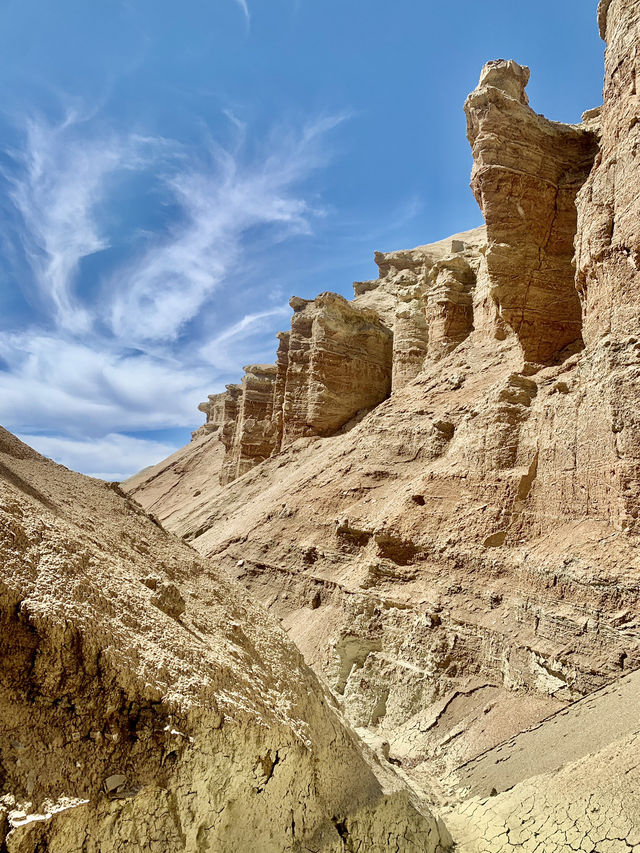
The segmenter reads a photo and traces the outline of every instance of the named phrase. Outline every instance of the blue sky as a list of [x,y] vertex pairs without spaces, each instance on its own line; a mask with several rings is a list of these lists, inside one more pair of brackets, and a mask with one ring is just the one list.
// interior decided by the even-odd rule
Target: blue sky
[[42,452],[79,471],[118,480],[174,451],[203,420],[196,403],[240,378],[242,364],[275,360],[275,332],[289,327],[289,296],[312,297],[325,289],[352,296],[352,281],[374,277],[373,251],[412,247],[482,223],[468,184],[471,161],[462,106],[487,59],[512,58],[531,67],[530,98],[533,109],[559,121],[579,121],[582,112],[601,103],[603,47],[595,24],[596,0],[540,0],[534,5],[504,0],[459,0],[454,4],[419,0],[81,0],[0,0],[0,78],[5,104],[0,116],[1,245],[0,250],[0,422]]

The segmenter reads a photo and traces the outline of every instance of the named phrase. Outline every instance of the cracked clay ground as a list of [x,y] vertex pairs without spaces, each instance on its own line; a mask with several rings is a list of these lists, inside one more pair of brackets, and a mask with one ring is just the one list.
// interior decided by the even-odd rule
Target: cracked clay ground
[[[475,775],[466,771],[467,792],[477,794],[465,801],[446,817],[447,825],[456,841],[458,853],[506,853],[515,849],[527,853],[567,853],[572,850],[587,853],[640,853],[640,717],[637,710],[637,692],[634,688],[640,680],[640,674],[635,672],[558,714],[506,745],[509,756],[506,760],[499,758],[495,749],[484,756],[485,767],[474,767]],[[562,765],[556,772],[521,773],[522,782],[517,780],[517,770],[510,766],[522,737],[527,740],[529,770]],[[598,731],[592,724],[596,718],[610,712],[613,700],[618,700],[612,719],[625,721],[627,734],[617,739],[608,736],[606,724]],[[585,745],[585,756],[566,763],[565,751],[576,754],[568,735],[571,727]],[[494,795],[481,788],[493,783],[503,792]]]

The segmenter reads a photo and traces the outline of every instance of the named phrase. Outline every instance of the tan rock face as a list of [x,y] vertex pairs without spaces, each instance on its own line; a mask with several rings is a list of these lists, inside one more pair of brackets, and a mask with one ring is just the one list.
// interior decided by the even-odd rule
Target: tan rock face
[[244,368],[245,372],[237,399],[237,404],[230,409],[233,419],[233,428],[228,421],[228,431],[233,430],[233,438],[226,444],[227,438],[222,438],[227,448],[222,479],[223,484],[234,479],[269,457],[276,447],[277,427],[274,421],[274,389],[277,370],[274,365],[250,365]]
[[488,244],[486,257],[491,293],[504,320],[517,335],[527,361],[545,363],[566,346],[581,342],[581,307],[575,288],[572,261],[576,222],[575,196],[587,177],[597,151],[595,136],[589,129],[549,121],[530,109],[524,89],[529,77],[529,70],[512,61],[499,60],[488,64],[483,70],[478,88],[469,96],[465,105],[469,138],[474,157],[471,186],[486,219]]
[[227,450],[220,477],[223,485],[237,478],[295,439],[302,437],[331,435],[361,410],[376,405],[389,395],[391,387],[392,351],[392,334],[372,310],[351,306],[342,296],[324,292],[314,300],[292,299],[293,314],[290,333],[280,333],[276,365],[253,365],[245,368],[245,375],[240,386],[228,386],[222,405],[216,399],[216,412],[222,407],[224,422],[220,436]]
[[283,410],[283,445],[301,436],[317,435],[324,436],[334,433],[360,410],[376,405],[389,395],[391,389],[392,335],[374,312],[352,306],[343,297],[325,292],[311,302],[292,300],[294,312],[289,340],[288,361]]
[[476,282],[476,276],[468,261],[461,255],[452,255],[436,262],[428,272],[429,287],[426,300],[427,323],[429,330],[429,355],[435,360],[451,351],[469,335],[473,328],[473,292]]
[[[213,555],[277,617],[337,698],[348,717],[391,762],[396,762],[433,801],[454,800],[448,816],[460,851],[593,849],[620,852],[640,845],[634,811],[640,732],[634,701],[637,686],[627,674],[640,666],[639,524],[640,478],[640,302],[637,258],[640,185],[635,135],[639,122],[635,75],[640,37],[640,7],[630,0],[600,3],[600,23],[608,38],[604,107],[586,112],[581,126],[561,125],[534,114],[526,101],[527,69],[512,62],[490,62],[466,105],[474,156],[473,187],[486,219],[486,228],[410,250],[376,254],[380,277],[355,284],[354,306],[374,310],[393,334],[393,393],[351,429],[317,442],[294,442],[215,496],[174,525],[203,554]],[[283,341],[279,361],[291,361]],[[576,237],[576,279],[571,265]]]
[[[416,766],[467,754],[493,735],[483,733],[480,702],[492,691],[506,708],[508,691],[518,689],[537,697],[505,715],[512,721],[529,720],[557,701],[587,693],[617,670],[621,654],[637,659],[615,617],[602,614],[602,592],[583,585],[603,552],[590,541],[630,527],[621,492],[624,471],[614,456],[625,437],[612,430],[611,401],[603,395],[614,354],[583,352],[547,368],[529,361],[552,357],[571,327],[563,308],[578,301],[571,277],[571,242],[577,216],[562,207],[573,197],[568,188],[594,146],[595,131],[549,123],[529,109],[524,91],[529,73],[514,63],[490,63],[468,105],[475,148],[474,180],[487,216],[487,227],[417,249],[376,255],[381,277],[355,286],[355,305],[375,311],[393,331],[393,395],[349,433],[305,449],[284,446],[276,459],[265,462],[259,475],[213,498],[208,516],[179,526],[203,552],[220,554],[260,600],[269,601],[311,660],[339,694],[352,720],[394,740],[396,755]],[[311,362],[313,310],[299,301],[290,339],[281,342],[280,363],[305,375]],[[432,706],[454,694],[469,729],[450,753],[438,754],[437,741],[448,736],[446,714],[438,726],[427,725]],[[634,597],[614,573],[604,584],[608,600],[630,602]],[[506,182],[523,180],[522,219],[511,191],[492,193],[503,175]],[[584,616],[601,626],[595,646],[584,628]],[[505,307],[519,301],[527,320],[519,325]],[[507,268],[495,264],[499,253],[515,253],[506,287]],[[624,398],[624,374],[619,375],[613,396]],[[530,171],[515,170],[526,152]],[[535,285],[527,258],[537,257]],[[547,221],[548,239],[534,230]],[[629,553],[620,541],[620,562]]]
[[418,286],[407,287],[399,298],[395,311],[394,326],[392,387],[394,391],[409,383],[421,372],[429,348],[429,331],[423,294]]
[[[422,370],[426,359],[437,360],[451,351],[469,335],[473,328],[473,295],[476,282],[476,273],[463,254],[449,254],[435,261],[431,259],[409,274],[405,271],[395,277],[394,283],[397,290],[394,322],[393,369],[392,388],[398,390],[413,380]],[[475,256],[472,261],[477,270],[479,260]]]
[[484,228],[478,228],[439,242],[407,251],[374,254],[380,273],[378,280],[354,283],[355,304],[373,308],[393,331],[393,358],[392,387],[395,392],[414,379],[421,371],[427,359],[436,360],[454,349],[474,329],[474,306],[477,276],[481,266],[486,235]]
[[239,443],[236,436],[242,395],[242,386],[238,384],[228,384],[225,390],[223,416],[224,420],[220,433],[220,439],[225,449],[225,455],[219,476],[221,485],[233,480],[237,475],[237,458],[232,449]]
[[640,211],[638,148],[640,144],[640,107],[636,90],[637,54],[640,37],[640,11],[636,3],[614,0],[599,5],[601,30],[608,38],[605,60],[604,103],[600,114],[593,117],[600,129],[600,151],[587,181],[578,196],[578,237],[576,242],[577,286],[582,298],[584,315],[584,335],[587,351],[583,369],[589,380],[588,390],[583,401],[584,411],[589,411],[590,429],[578,432],[576,452],[578,460],[582,460],[581,483],[591,496],[589,512],[607,516],[618,529],[638,529],[640,421],[637,407],[640,321],[640,230],[638,226]]
[[399,780],[378,767],[379,779],[367,763],[356,739],[327,702],[323,688],[275,624],[215,568],[153,522],[117,489],[54,465],[0,429],[0,555],[4,569],[0,581],[0,769],[0,846],[8,853],[88,851],[94,853],[218,850],[228,853],[302,851],[306,849],[334,853],[344,850],[345,837],[357,849],[422,853],[439,851],[440,831],[428,811],[415,808]]
[[274,391],[274,402],[273,406],[276,437],[276,446],[279,450],[282,444],[284,425],[284,405],[286,384],[289,358],[290,332],[281,332],[276,335],[279,341],[276,364],[277,370]]
[[639,16],[636,2],[600,3],[601,28],[608,21],[607,32],[610,36],[605,57],[604,105],[600,115],[601,147],[599,156],[578,201],[579,219],[579,235],[576,248],[577,262],[577,283],[583,298],[585,315],[585,339],[589,344],[610,333],[616,340],[637,333],[640,322],[640,298],[637,291],[640,278],[640,230],[638,226],[640,203],[637,186],[640,169],[638,162],[638,147],[640,143],[640,111],[636,86]]
[[225,392],[219,394],[209,395],[208,400],[198,405],[198,410],[206,414],[205,432],[212,432],[220,428],[224,422]]

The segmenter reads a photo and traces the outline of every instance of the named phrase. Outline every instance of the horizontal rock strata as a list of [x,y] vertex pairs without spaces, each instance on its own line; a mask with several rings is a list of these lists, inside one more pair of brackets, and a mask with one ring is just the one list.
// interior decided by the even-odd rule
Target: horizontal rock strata
[[380,275],[376,280],[354,283],[355,304],[370,307],[380,315],[394,332],[392,387],[395,392],[414,379],[421,371],[428,355],[431,360],[444,356],[462,341],[474,327],[474,308],[476,281],[481,262],[481,250],[486,240],[485,228],[479,228],[433,244],[406,251],[374,254]]
[[574,285],[573,246],[576,229],[575,197],[588,175],[597,151],[596,138],[590,129],[548,121],[529,107],[525,90],[530,70],[512,61],[499,60],[485,65],[477,88],[465,103],[469,137],[474,157],[471,186],[486,219],[488,244],[486,259],[492,294],[506,323],[515,331],[528,361],[544,363],[565,347],[581,340],[581,305]]
[[204,432],[212,432],[220,428],[224,422],[225,416],[224,412],[225,398],[224,392],[219,394],[209,395],[207,401],[199,404],[197,409],[206,415],[206,420],[204,427]]
[[[235,401],[230,407],[231,417],[225,424],[223,431],[223,441],[227,450],[221,482],[226,483],[241,475],[270,456],[276,446],[277,427],[273,417],[274,389],[277,370],[274,365],[249,365],[244,368],[245,373]],[[236,389],[227,392],[235,395]]]
[[[222,485],[230,482],[298,438],[332,435],[361,410],[369,408],[384,400],[390,393],[392,365],[392,333],[372,310],[353,306],[338,294],[324,293],[314,300],[292,299],[293,314],[290,333],[280,333],[276,365],[254,365],[247,367],[241,385],[229,385],[221,401],[215,398],[215,413],[222,412],[223,424],[220,436],[227,452],[220,477]],[[208,416],[210,407],[205,403]]]
[[378,404],[389,395],[391,389],[392,335],[374,312],[355,307],[336,294],[324,293],[312,301],[292,299],[293,311],[283,409],[283,445],[303,435],[331,435],[359,411]]

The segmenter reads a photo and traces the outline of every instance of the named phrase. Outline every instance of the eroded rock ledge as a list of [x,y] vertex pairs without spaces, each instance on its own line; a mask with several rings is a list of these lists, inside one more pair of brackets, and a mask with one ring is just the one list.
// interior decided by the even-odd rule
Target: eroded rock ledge
[[280,333],[276,365],[247,365],[241,385],[229,385],[220,400],[214,395],[207,404],[201,404],[213,426],[221,420],[221,439],[227,449],[220,478],[223,484],[230,482],[298,438],[332,435],[361,410],[370,408],[388,397],[391,389],[392,357],[392,333],[373,310],[356,306],[336,294],[325,292],[312,301],[293,297],[290,302],[294,312],[291,322],[291,331]]
[[486,226],[417,249],[375,254],[380,276],[376,280],[354,283],[354,301],[326,292],[314,300],[292,299],[291,332],[280,332],[276,364],[247,366],[241,385],[229,385],[223,395],[213,395],[200,408],[208,415],[204,431],[218,430],[226,452],[219,482],[227,484],[300,437],[332,436],[359,412],[368,410],[416,379],[426,366],[446,357],[475,330],[499,341],[514,335],[526,363],[547,364],[582,348],[582,308],[574,280],[573,255],[577,224],[576,195],[586,182],[598,149],[598,116],[594,113],[580,126],[549,121],[531,110],[525,90],[530,70],[512,61],[497,60],[484,66],[478,86],[465,102],[469,140],[473,149],[472,188],[485,217]]

